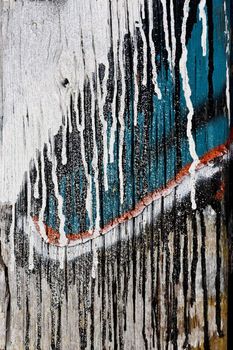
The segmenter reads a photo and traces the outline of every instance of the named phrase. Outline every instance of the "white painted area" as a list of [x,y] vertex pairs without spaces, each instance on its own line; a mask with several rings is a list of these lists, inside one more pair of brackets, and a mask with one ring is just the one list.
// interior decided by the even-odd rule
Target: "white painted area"
[[192,133],[192,120],[194,112],[193,105],[191,99],[191,90],[189,82],[188,72],[187,65],[187,59],[188,53],[186,45],[186,31],[190,0],[185,0],[183,11],[183,17],[181,38],[182,50],[182,54],[180,60],[180,71],[182,79],[182,84],[186,105],[188,110],[187,121],[187,134],[189,145],[189,151],[193,161],[189,169],[191,177],[191,197],[192,207],[195,211],[196,207],[195,195],[196,189],[195,191],[196,168],[199,162],[199,159],[196,150],[195,142]]
[[[2,168],[0,182],[0,197],[2,202],[14,201],[18,195],[24,174],[27,169],[31,159],[35,158],[37,150],[41,150],[44,144],[48,142],[48,130],[52,136],[57,133],[62,123],[62,118],[67,116],[67,109],[70,94],[66,91],[81,91],[86,77],[91,78],[96,68],[101,63],[105,65],[106,69],[104,84],[106,88],[106,81],[108,73],[108,55],[110,47],[109,2],[105,0],[101,0],[97,2],[69,0],[56,6],[51,2],[32,2],[27,0],[14,2],[14,6],[9,13],[8,4],[3,11],[2,20],[2,68],[4,72],[2,106],[4,118],[3,139],[0,148],[0,161]],[[116,63],[119,38],[123,39],[128,29],[126,23],[126,0],[119,0],[116,4],[112,2],[113,33],[114,55]],[[129,17],[135,19],[130,22],[133,34],[135,30],[135,20],[141,27],[140,10],[142,1],[140,0],[135,7],[131,2],[129,8]],[[100,116],[103,128],[105,176],[108,162],[106,126],[101,109]],[[24,135],[22,119],[28,114],[29,118],[28,133]],[[24,147],[25,138],[30,137],[32,141],[26,155]],[[65,139],[63,145],[62,160],[65,165],[66,161]],[[116,121],[114,119],[111,144],[114,144]],[[69,80],[68,88],[63,87],[62,83],[65,78]],[[121,51],[118,58],[121,62],[123,55]],[[104,182],[107,190],[107,175]],[[71,128],[70,118],[68,114],[69,127]],[[62,132],[66,133],[66,124]],[[93,45],[95,49],[93,54]]]
[[201,41],[203,56],[206,56],[207,48],[207,24],[206,7],[206,0],[201,0],[199,4],[199,19],[202,23],[202,30]]

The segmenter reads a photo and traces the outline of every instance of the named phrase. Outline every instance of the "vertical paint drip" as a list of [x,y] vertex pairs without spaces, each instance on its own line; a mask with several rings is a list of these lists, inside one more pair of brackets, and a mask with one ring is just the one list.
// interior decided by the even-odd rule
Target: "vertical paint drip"
[[162,98],[161,91],[158,84],[157,77],[156,58],[155,46],[153,40],[152,36],[153,26],[153,1],[151,0],[148,1],[149,11],[149,40],[151,52],[152,73],[153,78],[154,90],[157,95],[158,99],[160,99]]
[[90,83],[91,91],[91,118],[92,122],[93,140],[93,152],[92,167],[94,174],[94,178],[96,197],[96,210],[95,229],[95,233],[94,233],[96,236],[99,232],[100,228],[100,209],[99,180],[98,156],[98,152],[96,136],[96,132],[95,113],[95,99],[94,92],[93,92],[91,84]]
[[14,271],[15,267],[15,257],[14,240],[15,229],[16,221],[16,203],[13,203],[12,206],[12,220],[10,228],[10,238],[9,236],[10,244],[10,249],[11,247],[10,254],[10,262],[9,267],[11,271]]
[[[69,129],[69,133],[72,133],[73,129],[72,124],[71,114],[70,103],[70,98],[72,95],[72,90],[70,87],[67,91],[66,102],[66,113],[68,120]],[[74,61],[76,64],[76,61],[74,57]]]
[[[124,137],[125,124],[124,117],[124,105],[125,91],[124,70],[123,65],[124,64],[120,63],[121,71],[122,87],[122,91],[120,109],[118,117],[119,122],[120,126],[119,143],[119,161],[118,159],[119,167],[119,171],[120,191],[120,200],[121,204],[123,203],[124,199],[124,184],[123,165],[123,157]],[[119,61],[123,60],[123,54],[122,52],[122,57]],[[122,50],[121,46],[120,47]]]
[[34,266],[34,260],[33,262],[34,256],[34,248],[33,229],[32,231],[33,223],[31,217],[31,188],[30,171],[28,171],[27,174],[27,210],[26,225],[26,230],[28,230],[29,242],[29,270],[33,270]]
[[114,2],[110,1],[109,10],[109,18],[111,18],[111,22],[112,28],[111,26],[112,44],[113,61],[114,67],[114,88],[112,104],[112,122],[110,134],[109,149],[110,164],[114,162],[114,148],[116,135],[117,125],[116,107],[117,99],[117,76],[118,72],[117,71],[118,67],[117,62],[119,43],[119,39],[118,35],[119,31],[119,20],[116,15],[116,2]]
[[199,4],[199,19],[202,23],[202,27],[201,44],[202,48],[203,56],[206,56],[207,38],[207,20],[205,6],[206,8],[206,0],[201,0]]
[[61,271],[62,270],[64,269],[65,257],[66,247],[58,247],[58,257]]
[[[124,184],[123,163],[123,151],[124,141],[125,123],[124,119],[125,105],[125,100],[126,88],[125,84],[124,67],[124,52],[122,44],[123,40],[121,32],[121,28],[119,28],[119,38],[120,42],[119,47],[119,55],[120,53],[119,62],[119,67],[121,76],[122,90],[120,104],[120,110],[118,116],[118,120],[120,125],[119,140],[119,158],[118,162],[119,170],[120,194],[120,203],[122,204],[124,200]],[[120,10],[118,6],[118,16],[120,16]]]
[[113,163],[114,161],[114,153],[115,137],[117,126],[116,107],[117,88],[117,83],[116,60],[114,55],[114,68],[115,66],[114,73],[114,90],[112,106],[112,123],[110,135],[109,151],[110,163]]
[[34,192],[33,194],[35,199],[38,199],[39,197],[39,178],[40,178],[39,174],[39,170],[38,157],[36,156],[34,160],[35,167],[36,173],[36,180],[34,186]]
[[67,164],[67,152],[66,148],[67,136],[67,119],[65,116],[64,121],[64,125],[62,127],[62,163],[63,165]]
[[189,151],[192,158],[192,163],[189,169],[191,186],[191,199],[192,209],[195,210],[197,206],[196,204],[195,195],[196,191],[195,186],[195,181],[196,177],[195,173],[197,165],[199,164],[199,160],[198,156],[196,152],[195,142],[192,133],[192,120],[194,111],[191,99],[191,89],[190,87],[187,66],[187,59],[188,53],[186,45],[186,31],[187,21],[189,13],[189,8],[190,0],[185,0],[183,11],[183,17],[181,37],[182,53],[180,60],[179,67],[180,65],[180,71],[182,79],[182,84],[186,105],[188,109],[186,134],[187,134],[189,145]]
[[59,245],[62,247],[66,245],[68,240],[67,240],[64,228],[65,228],[65,217],[63,213],[63,198],[61,194],[59,192],[59,188],[57,174],[56,175],[57,167],[57,161],[55,151],[54,139],[52,139],[51,142],[51,147],[52,167],[52,179],[54,186],[55,198],[56,196],[57,202],[57,209],[59,221],[59,235],[60,233],[59,241]]
[[[134,43],[133,58],[133,64],[134,82],[134,126],[138,125],[137,124],[137,120],[138,110],[137,112],[138,106],[138,92],[139,94],[138,85],[137,67],[137,54],[138,56],[137,43],[135,39]],[[135,33],[134,36],[135,38]]]
[[[89,173],[88,172],[88,166],[86,161],[86,157],[84,141],[85,119],[85,114],[84,116],[85,111],[84,104],[84,96],[81,96],[80,110],[79,112],[78,105],[78,93],[76,90],[73,95],[74,103],[74,109],[76,117],[76,122],[77,128],[80,134],[80,138],[81,154],[84,171],[87,183],[86,205],[86,208],[90,222],[90,226],[92,226],[92,202],[91,189],[92,191],[91,182],[91,177]],[[80,113],[81,115],[81,124],[80,121]]]
[[29,260],[28,262],[29,270],[33,270],[34,268],[34,243],[35,245],[34,240],[34,233],[32,229],[32,224],[34,223],[30,222],[28,226],[29,234]]
[[102,129],[103,149],[103,159],[104,179],[104,185],[105,191],[108,191],[108,176],[107,172],[108,160],[108,153],[107,132],[107,121],[105,120],[104,111],[104,106],[107,93],[107,79],[108,77],[106,72],[108,71],[108,64],[105,68],[105,73],[103,81],[103,95],[101,95],[100,77],[98,75],[97,82],[97,97],[99,108],[99,115],[102,125]]
[[174,8],[173,1],[170,1],[170,7],[171,25],[171,34],[172,48],[171,53],[172,67],[174,70],[175,65],[176,51],[176,42],[175,27],[174,10]]
[[[147,42],[145,33],[142,26],[141,22],[139,22],[139,26],[142,40],[143,44],[143,72],[142,85],[146,86],[147,84],[147,69],[148,65],[147,60]],[[142,9],[142,14],[145,14],[144,8],[144,4],[143,2]]]
[[92,250],[93,254],[92,267],[91,274],[93,279],[97,278],[96,277],[98,265],[98,255],[97,248],[95,240],[92,240]]
[[38,223],[40,231],[40,233],[45,242],[47,242],[48,238],[46,234],[44,222],[44,215],[46,206],[47,196],[47,192],[45,176],[45,170],[44,151],[42,147],[41,156],[41,171],[42,189],[42,205],[40,210]]
[[227,13],[226,5],[226,1],[224,1],[224,7],[225,23],[225,27],[226,45],[226,101],[227,109],[229,124],[230,126],[230,117],[231,119],[230,112],[230,69],[229,71],[230,63],[230,37],[228,20]]
[[137,124],[137,117],[138,99],[139,91],[138,72],[137,68],[138,60],[137,36],[137,31],[140,27],[139,22],[137,19],[140,18],[139,7],[140,9],[139,1],[135,2],[127,2],[127,15],[130,39],[131,39],[133,48],[132,47],[133,75],[133,101],[134,123],[135,127]]
[[[167,1],[165,0],[161,0],[163,11],[163,25],[165,37],[165,45],[168,56],[168,61],[170,69],[171,70],[172,70],[172,66],[171,51],[169,44],[169,31],[168,27],[167,10]],[[172,0],[171,2],[173,2]]]

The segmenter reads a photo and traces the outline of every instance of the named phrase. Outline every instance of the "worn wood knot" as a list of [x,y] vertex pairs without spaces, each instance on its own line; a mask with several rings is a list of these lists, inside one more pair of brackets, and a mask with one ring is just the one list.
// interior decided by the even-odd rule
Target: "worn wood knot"
[[69,81],[66,77],[62,82],[62,84],[66,89],[67,85],[69,85]]

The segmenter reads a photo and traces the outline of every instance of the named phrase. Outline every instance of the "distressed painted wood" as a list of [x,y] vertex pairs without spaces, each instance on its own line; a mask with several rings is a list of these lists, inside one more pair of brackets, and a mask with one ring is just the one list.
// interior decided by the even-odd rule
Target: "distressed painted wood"
[[228,185],[231,137],[230,128],[230,48],[230,0],[101,0],[13,1],[5,0],[0,3],[1,24],[0,70],[1,88],[0,153],[0,349],[159,349],[227,349],[229,204]]

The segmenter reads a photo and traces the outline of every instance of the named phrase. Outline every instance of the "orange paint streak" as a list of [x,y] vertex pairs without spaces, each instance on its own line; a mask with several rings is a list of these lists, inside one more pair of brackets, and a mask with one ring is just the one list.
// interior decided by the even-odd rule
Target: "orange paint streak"
[[221,182],[221,185],[218,191],[216,192],[215,197],[216,200],[221,201],[224,197],[225,190],[225,186],[224,182]]
[[[179,172],[174,179],[170,180],[165,187],[162,187],[145,196],[145,197],[136,204],[135,208],[127,212],[123,213],[120,217],[116,218],[105,225],[100,231],[100,235],[106,233],[118,225],[131,219],[137,216],[149,205],[154,201],[159,198],[167,194],[189,174],[190,164],[186,164]],[[200,162],[197,167],[197,170],[200,169],[211,161],[217,158],[226,154],[230,144],[233,137],[233,132],[232,130],[229,139],[225,145],[221,145],[216,147],[208,152],[200,158]],[[94,230],[92,230],[79,233],[67,234],[68,241],[68,245],[75,245],[74,241],[86,239],[92,237]],[[48,243],[59,246],[59,239],[60,235],[59,232],[44,224],[48,237]],[[223,196],[224,191],[224,187],[221,186],[220,190],[216,194],[216,199],[221,200]],[[34,217],[33,220],[35,224],[36,230],[40,233],[38,222],[38,217]]]

